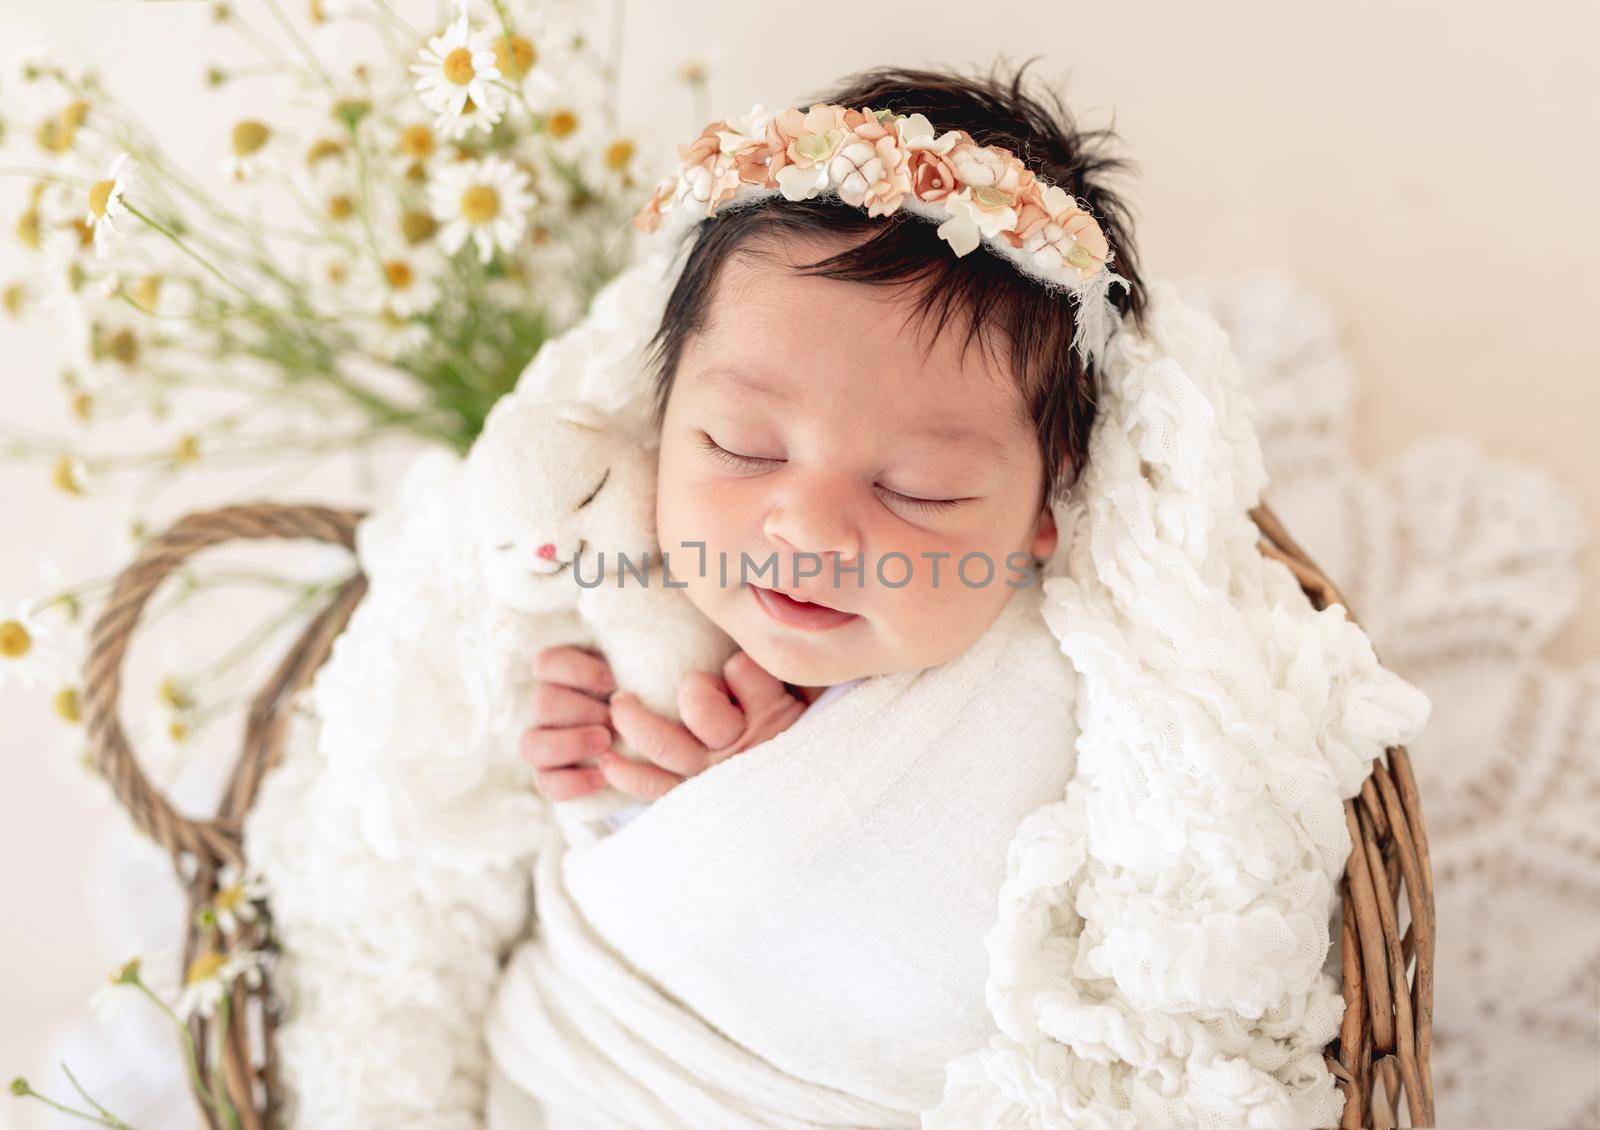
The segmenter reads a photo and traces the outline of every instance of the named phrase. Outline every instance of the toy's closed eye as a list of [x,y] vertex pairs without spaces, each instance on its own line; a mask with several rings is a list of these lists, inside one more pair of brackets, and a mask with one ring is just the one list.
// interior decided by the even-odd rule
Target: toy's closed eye
[[609,467],[608,467],[599,483],[594,489],[582,502],[578,504],[577,509],[581,510],[592,502],[609,479]]
[[498,551],[504,551],[512,549],[515,543],[513,542],[508,542],[494,547]]

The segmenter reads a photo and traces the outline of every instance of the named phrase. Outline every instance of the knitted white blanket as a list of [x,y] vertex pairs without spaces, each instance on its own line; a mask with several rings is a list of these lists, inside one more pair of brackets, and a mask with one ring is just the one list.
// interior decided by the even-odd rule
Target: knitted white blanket
[[[1056,510],[1062,543],[1035,607],[1075,673],[1076,764],[1064,788],[1019,819],[983,938],[990,1032],[948,1060],[939,1097],[919,1117],[925,1128],[1331,1125],[1343,1099],[1320,1056],[1341,1015],[1328,929],[1349,844],[1341,810],[1385,745],[1413,740],[1430,712],[1426,696],[1376,663],[1367,638],[1337,607],[1314,613],[1288,570],[1260,553],[1248,510],[1260,500],[1266,474],[1236,361],[1219,326],[1157,281],[1147,336],[1118,332],[1108,352],[1087,470],[1073,497]],[[561,866],[528,806],[527,780],[482,735],[492,706],[426,687],[471,660],[467,650],[414,663],[450,616],[449,551],[436,552],[447,506],[443,465],[416,471],[408,499],[378,519],[405,529],[362,555],[375,583],[317,685],[320,749],[269,776],[246,831],[246,852],[269,872],[292,1006],[279,1042],[298,1126],[481,1126],[488,1064],[470,1026],[486,1017],[496,955],[521,931],[530,865],[548,877],[549,938],[562,937],[558,914],[581,889],[598,917],[605,874],[623,883],[629,870]],[[724,1059],[695,1060],[678,1072],[689,1092],[649,1068],[678,1045],[679,1028],[634,1035],[638,1055],[619,1050],[610,1073],[670,1111],[684,1094],[732,1096],[760,1114],[741,1125],[917,1125],[904,1108],[916,1081],[874,1095],[780,1063],[796,1018],[743,1014],[721,1000]],[[661,266],[647,261],[612,284],[584,325],[548,348],[552,361],[606,354],[605,372],[531,372],[528,377],[611,400],[660,314]],[[616,834],[619,853],[649,844],[690,857],[694,825],[682,818],[721,797],[720,820],[788,770],[776,751],[803,746],[805,718],[790,733],[687,783]],[[684,958],[664,970],[639,943],[629,964],[611,946],[566,949],[569,958],[605,951],[616,994],[640,985],[638,1024],[649,1025],[662,977],[713,999],[720,967]],[[588,1011],[569,997],[558,1012],[512,1006],[495,1012],[495,1044],[511,1065],[518,1042],[550,1051],[552,1035],[591,1039],[549,1018],[632,1016],[620,994]],[[892,708],[882,720],[886,757],[938,743]],[[892,675],[864,681],[827,709],[815,725],[894,684]],[[833,892],[845,907],[871,876],[841,873]],[[784,906],[786,877],[768,873],[772,910]],[[525,952],[521,947],[501,989],[513,994]],[[825,982],[796,974],[794,992],[825,991]],[[759,907],[760,889],[741,889],[736,903]],[[872,843],[873,825],[857,822],[860,844]]]

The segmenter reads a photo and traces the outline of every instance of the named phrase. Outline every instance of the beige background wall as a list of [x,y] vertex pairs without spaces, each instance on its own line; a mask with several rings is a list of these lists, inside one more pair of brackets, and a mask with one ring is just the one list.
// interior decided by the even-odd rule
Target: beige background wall
[[[959,64],[1037,53],[1090,125],[1114,124],[1142,173],[1131,191],[1146,270],[1156,274],[1211,276],[1267,266],[1292,270],[1332,300],[1349,325],[1348,347],[1366,377],[1358,454],[1370,462],[1419,435],[1468,435],[1491,453],[1536,462],[1579,491],[1592,520],[1600,521],[1600,446],[1592,439],[1600,409],[1600,210],[1593,204],[1600,163],[1600,6],[1586,0],[1504,3],[1064,3],[816,0],[800,6],[678,0],[633,6],[626,15],[624,112],[683,141],[700,127],[670,74],[691,55],[710,61],[713,114],[784,104],[856,68],[878,63]],[[36,696],[0,690],[0,1006],[0,1075],[28,1068],[55,1019],[78,1014],[109,959],[96,948],[82,879],[114,810],[91,802],[46,760],[56,755],[56,727]],[[0,57],[32,38],[77,40],[136,107],[183,137],[177,152],[214,156],[231,118],[199,92],[198,72],[210,58],[204,6],[0,0]],[[0,467],[0,600],[38,590],[37,553],[49,549],[70,578],[101,569],[108,538],[94,516],[65,506],[37,468]],[[64,426],[52,390],[48,333],[0,322],[0,393],[6,420]],[[1591,585],[1576,623],[1557,640],[1554,658],[1575,663],[1600,649],[1600,596]],[[350,488],[332,469],[293,486],[296,497],[332,496]],[[0,205],[9,231],[21,187],[0,177]],[[12,244],[0,241],[0,280],[23,268]],[[1600,577],[1600,547],[1590,544],[1587,575]],[[169,516],[199,498],[173,497]]]

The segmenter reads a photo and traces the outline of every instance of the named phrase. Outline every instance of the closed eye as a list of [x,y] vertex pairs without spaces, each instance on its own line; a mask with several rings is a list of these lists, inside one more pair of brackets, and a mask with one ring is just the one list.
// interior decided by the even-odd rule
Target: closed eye
[[494,547],[498,551],[506,551],[512,549],[514,546],[514,542],[508,542]]
[[[742,469],[751,469],[785,461],[769,457],[755,457],[732,452],[720,446],[706,433],[700,432],[701,446],[715,459]],[[880,491],[889,496],[894,502],[928,512],[935,512],[947,510],[969,499],[965,498],[945,499],[928,499],[908,495],[878,486]]]
[[576,509],[582,509],[591,503],[598,494],[608,480],[609,476],[609,467],[608,467],[599,483],[582,502],[579,503]]

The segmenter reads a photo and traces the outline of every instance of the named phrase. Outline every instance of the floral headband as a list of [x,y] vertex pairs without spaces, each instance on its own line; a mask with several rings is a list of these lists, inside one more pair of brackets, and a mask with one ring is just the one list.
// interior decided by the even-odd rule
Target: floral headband
[[980,146],[962,129],[937,134],[925,115],[816,103],[807,112],[792,108],[775,115],[758,105],[745,117],[713,122],[689,145],[677,147],[682,160],[676,174],[663,180],[632,222],[640,231],[655,232],[664,222],[680,229],[716,215],[719,207],[782,194],[787,200],[807,200],[827,192],[875,217],[903,209],[938,222],[937,232],[960,258],[985,241],[1026,275],[1076,296],[1079,306],[1073,344],[1087,359],[1098,355],[1120,320],[1109,300],[1110,286],[1128,281],[1110,270],[1113,253],[1096,219],[1062,188],[1040,181],[1012,152],[997,146]]

